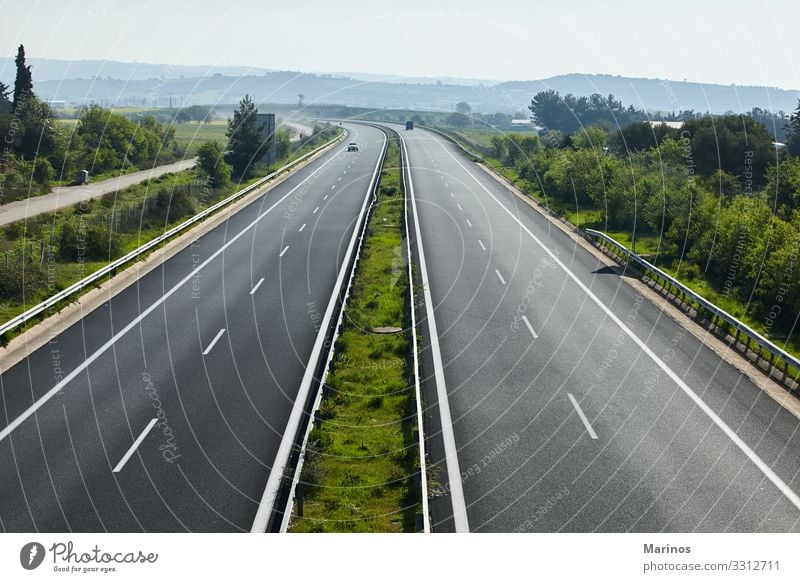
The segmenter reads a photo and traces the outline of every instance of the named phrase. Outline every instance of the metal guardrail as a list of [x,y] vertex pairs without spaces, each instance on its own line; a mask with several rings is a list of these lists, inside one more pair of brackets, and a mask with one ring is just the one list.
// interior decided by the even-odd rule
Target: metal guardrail
[[45,300],[28,310],[4,323],[0,327],[0,338],[9,331],[25,323],[108,275],[112,273],[122,266],[213,214],[221,208],[228,205],[262,186],[277,176],[326,148],[344,139],[345,134],[344,130],[339,135],[297,159],[267,175],[252,184],[220,201],[125,255]]
[[[787,371],[785,366],[791,366],[800,372],[800,360],[779,347],[775,344],[733,316],[689,288],[670,275],[664,272],[631,251],[604,233],[591,229],[584,229],[583,233],[593,239],[600,239],[603,243],[611,246],[623,256],[630,263],[636,264],[643,270],[643,274],[655,280],[660,279],[667,285],[678,291],[693,302],[712,317],[712,323],[716,323],[715,319],[722,321],[733,329],[735,341],[739,340],[740,335],[744,335],[747,339],[746,347],[756,352],[759,357],[764,358],[760,350],[766,350],[771,356],[768,361],[771,366],[776,367],[776,358],[784,363],[784,375]],[[751,347],[751,341],[756,345]]]
[[464,152],[470,157],[476,160],[484,160],[484,155],[478,152],[473,151],[459,141],[458,139],[444,131],[430,126],[423,126],[425,125],[417,127],[431,131],[441,136],[460,148]]

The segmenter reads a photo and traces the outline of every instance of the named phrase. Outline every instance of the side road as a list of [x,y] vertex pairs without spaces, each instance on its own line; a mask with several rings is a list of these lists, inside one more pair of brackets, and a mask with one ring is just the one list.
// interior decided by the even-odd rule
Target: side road
[[85,185],[56,187],[51,193],[5,204],[0,206],[0,226],[16,222],[35,215],[51,212],[122,189],[135,184],[170,173],[178,172],[194,167],[197,158],[193,158],[169,164],[158,166],[148,169]]

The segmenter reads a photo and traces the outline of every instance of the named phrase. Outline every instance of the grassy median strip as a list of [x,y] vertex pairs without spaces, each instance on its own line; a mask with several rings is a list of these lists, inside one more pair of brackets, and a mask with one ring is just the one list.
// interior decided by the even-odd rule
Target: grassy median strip
[[401,183],[400,152],[395,134],[391,134],[374,211],[369,221],[365,243],[345,313],[344,328],[337,341],[333,368],[327,379],[329,390],[322,400],[319,426],[311,431],[301,478],[304,511],[300,517],[296,503],[290,532],[396,532],[413,531],[420,502],[418,481],[414,477],[418,469],[414,391],[407,364],[411,351],[407,294],[407,268],[403,238],[403,216],[404,200]]

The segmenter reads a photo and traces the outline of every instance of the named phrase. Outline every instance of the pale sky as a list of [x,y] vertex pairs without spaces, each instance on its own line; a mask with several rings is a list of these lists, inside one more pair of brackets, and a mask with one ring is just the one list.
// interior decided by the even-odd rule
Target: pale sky
[[538,79],[565,73],[598,73],[728,84],[773,86],[800,89],[800,35],[795,33],[800,16],[799,0],[556,0],[443,0],[269,0],[136,1],[132,0],[0,0],[0,54],[13,55],[19,42],[25,44],[29,56],[66,59],[102,59],[188,65],[238,65],[317,72],[347,71],[415,76],[446,76],[506,80]]

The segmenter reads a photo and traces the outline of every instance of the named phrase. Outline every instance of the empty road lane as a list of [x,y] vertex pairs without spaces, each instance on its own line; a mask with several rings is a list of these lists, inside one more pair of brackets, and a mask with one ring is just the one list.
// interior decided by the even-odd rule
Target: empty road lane
[[433,527],[439,531],[785,531],[800,531],[800,427],[798,420],[624,281],[616,269],[609,268],[437,135],[420,129],[402,132],[426,267],[428,310],[433,317],[432,337],[422,356],[433,461],[440,465],[442,485],[433,491]]

